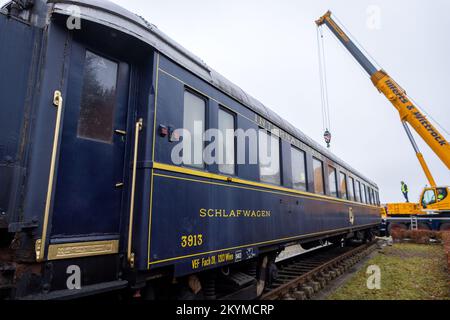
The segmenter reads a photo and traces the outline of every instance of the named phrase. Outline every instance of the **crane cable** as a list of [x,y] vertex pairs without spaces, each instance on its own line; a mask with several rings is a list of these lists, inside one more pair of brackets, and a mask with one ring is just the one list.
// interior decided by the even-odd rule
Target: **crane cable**
[[317,32],[318,53],[319,69],[319,74],[321,95],[322,117],[323,126],[324,134],[324,138],[328,148],[330,148],[331,138],[331,127],[330,108],[328,94],[328,86],[326,65],[324,44],[322,28],[318,25]]

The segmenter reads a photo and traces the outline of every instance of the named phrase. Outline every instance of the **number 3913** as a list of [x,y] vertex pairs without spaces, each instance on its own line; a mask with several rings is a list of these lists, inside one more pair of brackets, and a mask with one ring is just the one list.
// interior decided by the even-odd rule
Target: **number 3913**
[[190,235],[182,236],[181,239],[181,247],[185,248],[190,247],[194,247],[201,246],[203,243],[203,235],[199,234],[197,235]]

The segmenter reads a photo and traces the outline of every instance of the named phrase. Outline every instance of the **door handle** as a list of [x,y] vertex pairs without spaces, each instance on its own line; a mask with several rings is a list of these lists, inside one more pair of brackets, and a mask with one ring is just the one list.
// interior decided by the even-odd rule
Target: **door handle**
[[117,129],[115,131],[116,135],[117,134],[125,136],[126,135],[126,131]]
[[133,269],[135,261],[135,256],[132,250],[132,238],[134,215],[134,210],[136,179],[137,161],[138,157],[139,139],[140,133],[142,129],[143,125],[143,119],[141,118],[136,122],[135,129],[134,154],[133,157],[132,178],[130,207],[128,238],[127,254],[127,258],[129,263]]

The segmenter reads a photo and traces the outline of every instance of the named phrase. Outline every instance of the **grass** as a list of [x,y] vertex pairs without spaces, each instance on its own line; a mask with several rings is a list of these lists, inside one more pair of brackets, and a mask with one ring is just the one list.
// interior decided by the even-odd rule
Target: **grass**
[[[359,271],[347,282],[340,288],[327,298],[331,300],[450,300],[450,289],[449,274],[447,268],[447,258],[442,246],[438,245],[428,245],[406,244],[396,244],[391,247],[385,247],[383,251],[367,262],[363,268]],[[369,265],[376,265],[380,267],[381,273],[381,289],[377,290],[369,290],[366,283],[368,276],[366,272]]]

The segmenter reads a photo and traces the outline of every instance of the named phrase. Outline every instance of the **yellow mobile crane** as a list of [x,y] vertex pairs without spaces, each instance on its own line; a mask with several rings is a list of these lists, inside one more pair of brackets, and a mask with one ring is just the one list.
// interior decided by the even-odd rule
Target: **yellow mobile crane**
[[[391,226],[404,227],[408,225],[413,229],[428,228],[450,230],[450,186],[444,186],[438,187],[414,139],[409,127],[410,125],[430,147],[450,171],[450,144],[442,134],[436,129],[407,95],[405,90],[399,85],[383,70],[377,69],[374,65],[343,30],[333,18],[330,10],[315,22],[320,27],[326,25],[369,75],[374,85],[378,91],[386,96],[399,113],[400,119],[425,175],[429,181],[430,187],[425,188],[422,193],[419,204],[388,204],[387,218],[397,222]],[[431,224],[417,222],[421,220],[428,220]],[[434,215],[438,219],[433,219],[430,215]],[[405,221],[406,216],[411,219]]]

